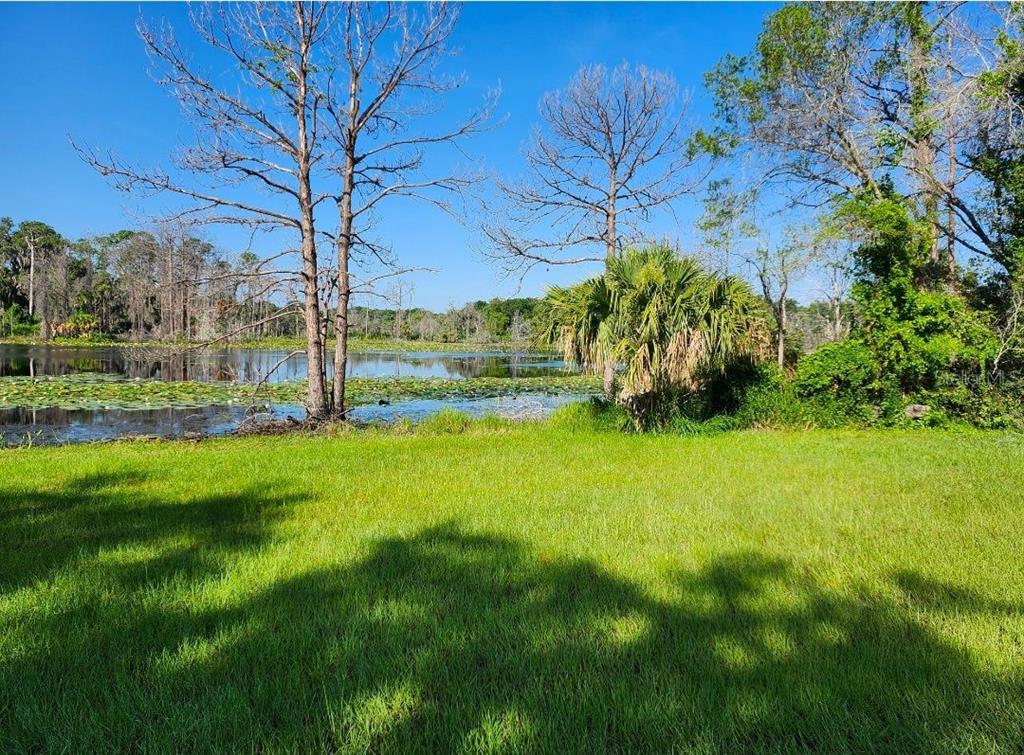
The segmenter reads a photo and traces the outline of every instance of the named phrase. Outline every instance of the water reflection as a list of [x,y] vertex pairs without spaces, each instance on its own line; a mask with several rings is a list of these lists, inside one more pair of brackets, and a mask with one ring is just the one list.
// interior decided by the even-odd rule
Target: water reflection
[[[246,422],[263,422],[291,417],[302,419],[306,415],[302,406],[286,404],[253,408],[237,406],[210,406],[198,408],[170,408],[147,410],[101,409],[94,410],[38,409],[24,408],[0,409],[0,445],[7,446],[85,442],[131,437],[187,437],[193,435],[220,435],[233,432]],[[520,394],[514,397],[463,399],[415,399],[380,405],[374,404],[356,407],[350,416],[356,422],[390,422],[405,418],[417,421],[448,406],[473,416],[492,414],[518,420],[542,418],[559,406],[586,398],[581,395]]]
[[[112,439],[136,436],[185,437],[190,435],[223,434],[236,429],[249,415],[249,409],[237,406],[209,406],[197,408],[170,408],[139,410],[109,409],[87,410],[71,410],[56,408],[36,409],[28,408],[0,409],[0,444],[9,445],[69,443]],[[273,410],[283,418],[289,406]],[[300,407],[293,407],[302,417],[304,413]]]
[[[91,373],[119,374],[133,378],[175,380],[259,382],[273,369],[270,383],[305,379],[307,362],[304,354],[294,354],[284,349],[218,349],[177,353],[117,347],[87,347],[0,345],[0,376],[34,376]],[[542,376],[574,371],[561,360],[545,354],[522,353],[442,352],[410,352],[377,351],[350,353],[348,375],[368,377],[438,377],[445,378]]]

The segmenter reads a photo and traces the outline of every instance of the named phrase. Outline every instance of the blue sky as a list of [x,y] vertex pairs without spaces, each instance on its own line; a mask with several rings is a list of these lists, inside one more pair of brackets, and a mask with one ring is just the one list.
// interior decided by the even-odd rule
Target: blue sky
[[[0,53],[0,89],[6,106],[0,122],[4,180],[0,182],[0,215],[47,221],[67,237],[76,238],[144,224],[158,205],[121,194],[80,161],[68,143],[68,137],[103,148],[111,147],[140,164],[160,164],[175,147],[188,142],[188,127],[171,97],[149,77],[147,57],[134,27],[140,13],[153,21],[165,18],[177,29],[187,28],[186,6],[170,4],[55,4],[0,4],[0,25],[5,31]],[[582,64],[601,63],[612,66],[624,61],[671,71],[692,96],[691,115],[706,123],[710,103],[702,91],[702,76],[724,53],[750,51],[763,18],[777,7],[773,4],[473,3],[465,5],[454,43],[462,50],[449,67],[467,74],[467,85],[448,99],[453,118],[473,106],[488,88],[500,83],[503,93],[497,110],[508,117],[502,127],[473,139],[467,152],[488,169],[508,177],[522,174],[521,148],[536,118],[538,100],[547,91],[561,88]],[[433,209],[402,202],[383,209],[375,237],[391,244],[404,265],[436,268],[439,272],[414,276],[414,304],[437,309],[474,299],[515,294],[519,283],[501,279],[496,269],[479,256],[480,236]],[[661,217],[652,224],[651,236],[679,238],[685,247],[696,238],[690,223],[700,211],[696,201],[681,201],[675,218]],[[545,284],[578,280],[589,270],[563,269],[534,271],[521,285],[524,296],[541,293]],[[228,251],[247,245],[237,230],[210,228],[205,235]],[[195,47],[196,58],[203,63],[203,49]]]

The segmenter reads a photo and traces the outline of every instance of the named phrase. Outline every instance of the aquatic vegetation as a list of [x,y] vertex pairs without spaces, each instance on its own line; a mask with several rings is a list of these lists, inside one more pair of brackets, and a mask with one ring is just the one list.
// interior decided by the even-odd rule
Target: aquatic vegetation
[[[177,408],[256,403],[302,403],[304,396],[304,383],[288,382],[258,386],[246,383],[220,383],[129,379],[117,375],[95,374],[78,374],[61,376],[0,378],[0,408],[39,408],[58,407],[68,409],[132,409]],[[353,405],[407,398],[483,398],[524,393],[592,393],[599,389],[598,381],[589,376],[571,375],[513,378],[484,377],[461,379],[433,378],[349,378],[349,400]]]

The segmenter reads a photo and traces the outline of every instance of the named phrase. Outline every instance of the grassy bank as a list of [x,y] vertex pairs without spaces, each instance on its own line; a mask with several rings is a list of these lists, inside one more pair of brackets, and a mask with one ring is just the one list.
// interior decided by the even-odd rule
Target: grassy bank
[[[0,409],[20,407],[36,408],[95,409],[99,408],[144,409],[232,404],[246,404],[251,402],[302,403],[305,396],[305,384],[297,382],[263,385],[185,381],[133,380],[98,373],[60,376],[0,378]],[[377,401],[413,398],[478,398],[534,392],[554,394],[600,392],[600,381],[593,376],[573,375],[506,378],[485,377],[458,379],[436,378],[377,378],[351,377],[346,381],[349,403],[356,405]]]
[[[364,339],[356,337],[349,340],[349,349],[353,352],[387,351],[410,352],[492,352],[497,353],[546,351],[532,344],[507,342],[486,343],[425,341],[398,339]],[[79,347],[169,348],[174,349],[197,348],[197,344],[188,342],[148,341],[133,341],[102,337],[92,337],[83,339],[59,338],[43,341],[36,337],[20,336],[0,337],[0,345],[17,345]],[[227,342],[217,342],[209,346],[215,349],[252,348],[295,350],[305,350],[305,343],[303,339],[274,337]],[[330,340],[328,344],[329,349],[333,349],[334,341]]]
[[1019,752],[1024,745],[1024,451],[1018,435],[881,432],[736,433],[707,438],[647,437],[529,426],[455,435],[358,433],[337,438],[295,437],[18,450],[0,454],[0,751],[234,749],[384,751],[846,751]]

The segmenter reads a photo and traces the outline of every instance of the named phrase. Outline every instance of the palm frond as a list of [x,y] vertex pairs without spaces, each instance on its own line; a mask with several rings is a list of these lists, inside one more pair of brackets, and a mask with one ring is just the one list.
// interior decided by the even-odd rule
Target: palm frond
[[717,276],[704,270],[695,259],[679,256],[666,247],[657,246],[630,250],[608,261],[604,274],[571,287],[550,289],[546,298],[550,315],[548,330],[550,341],[560,346],[566,358],[596,369],[611,361],[621,367],[622,383],[619,398],[627,402],[676,388],[692,391],[700,386],[705,376],[739,357],[761,358],[767,346],[767,327],[757,299],[747,284],[738,278]]

